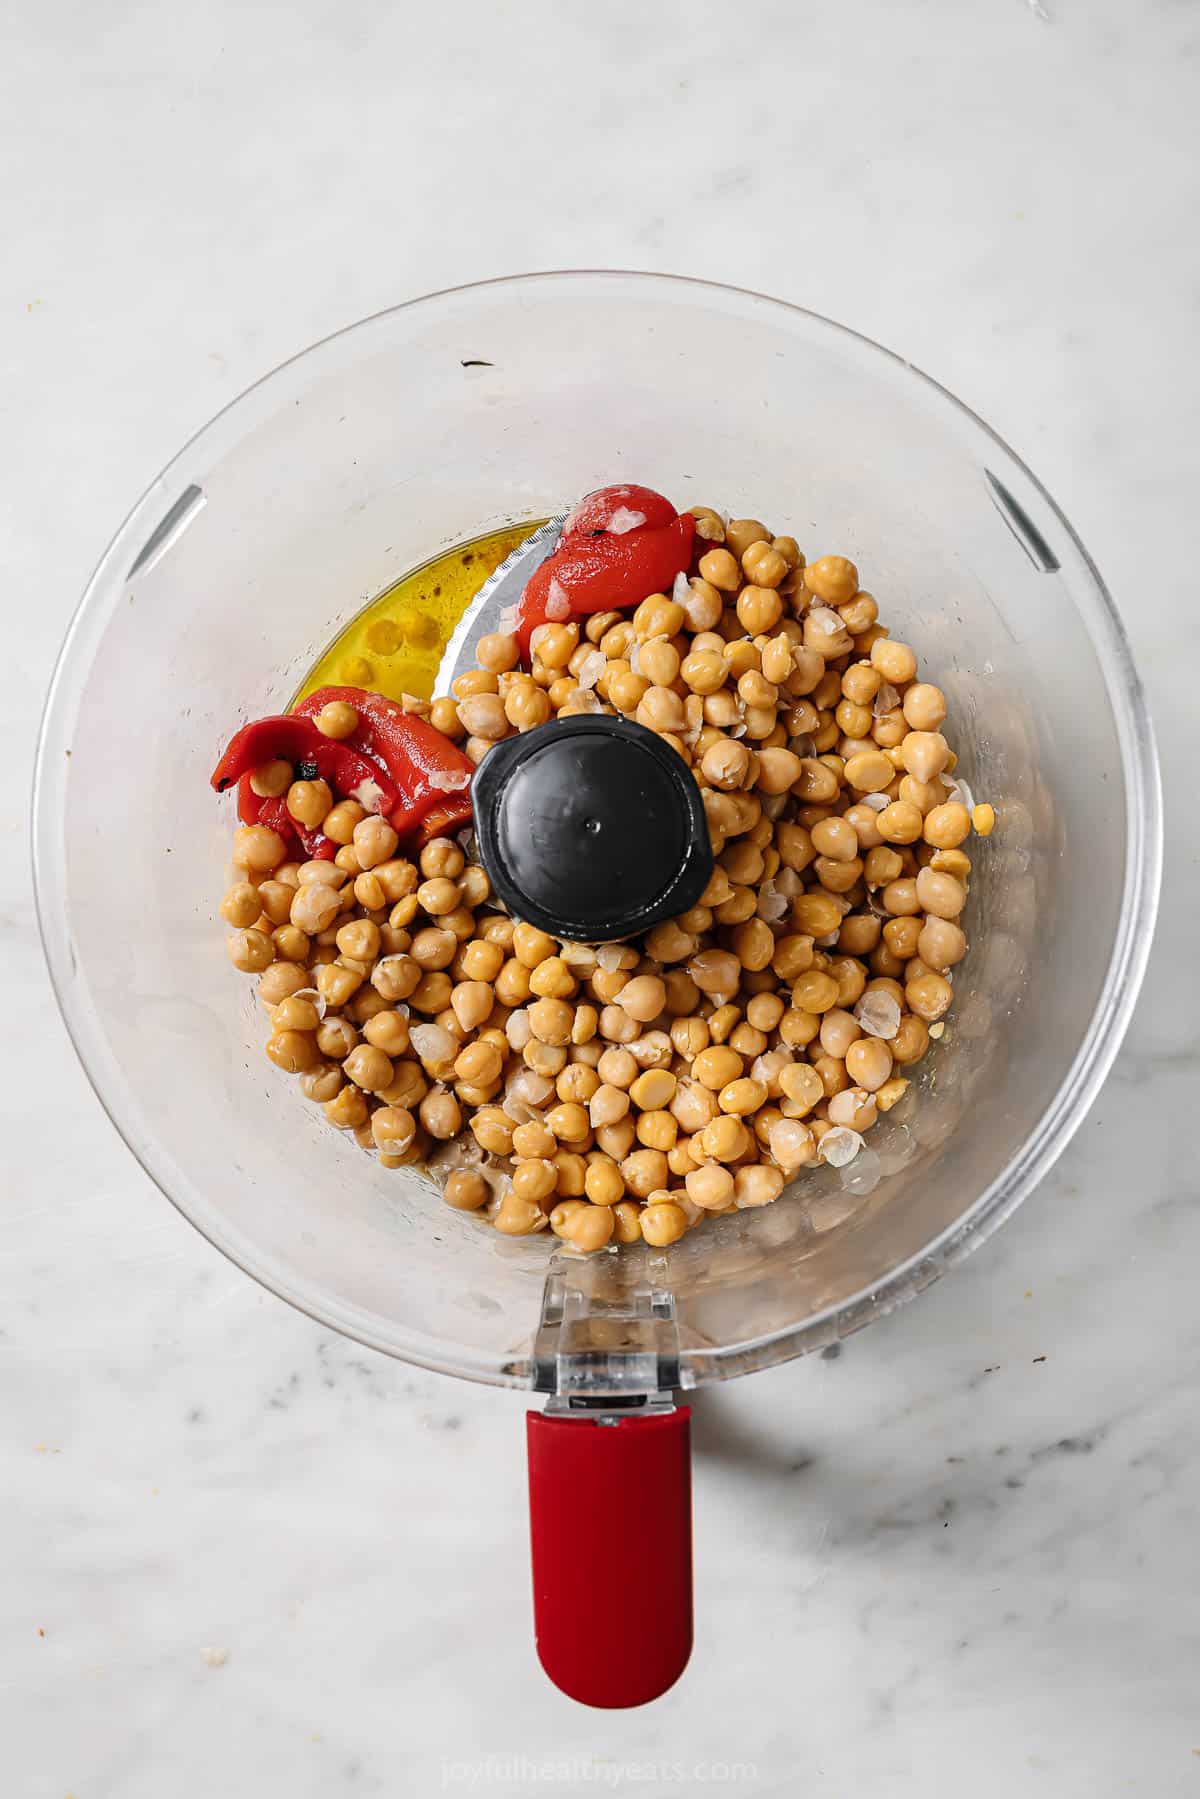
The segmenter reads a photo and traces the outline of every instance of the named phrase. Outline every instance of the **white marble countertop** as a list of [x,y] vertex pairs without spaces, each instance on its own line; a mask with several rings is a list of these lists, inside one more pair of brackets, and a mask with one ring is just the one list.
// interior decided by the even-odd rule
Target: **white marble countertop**
[[[13,1799],[333,1799],[471,1789],[500,1794],[719,1786],[752,1793],[1074,1799],[1200,1793],[1196,1550],[1199,1207],[1189,1125],[1197,1078],[1196,847],[1179,780],[1200,644],[1192,589],[1200,463],[1197,13],[1167,0],[771,3],[392,7],[44,3],[23,9],[0,62],[0,550],[6,642],[0,908],[5,980],[0,1467],[0,1786]],[[1162,926],[1133,1030],[1100,1102],[1053,1176],[973,1262],[842,1350],[697,1396],[698,1644],[689,1672],[667,1699],[633,1715],[593,1715],[552,1691],[535,1666],[529,1623],[521,1395],[470,1388],[360,1352],[256,1289],[194,1234],[142,1176],[99,1111],[53,1011],[35,934],[23,818],[38,710],[62,631],[92,563],[130,502],[188,434],[258,374],[334,327],[424,290],[509,270],[570,265],[647,266],[729,280],[793,298],[881,339],[960,393],[1029,459],[1083,535],[1123,606],[1157,714],[1167,778],[1169,844]]]

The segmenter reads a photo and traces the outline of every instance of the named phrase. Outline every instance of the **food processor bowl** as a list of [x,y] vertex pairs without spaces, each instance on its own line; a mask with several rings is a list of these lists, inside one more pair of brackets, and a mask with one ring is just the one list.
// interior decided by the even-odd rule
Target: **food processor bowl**
[[[1160,872],[1160,810],[1154,740],[1117,611],[1079,540],[1035,478],[974,414],[898,357],[815,314],[742,291],[674,278],[610,272],[520,276],[429,296],[356,324],[286,364],[230,405],[164,470],[121,528],[87,588],[52,683],[38,760],[33,829],[39,913],[54,983],[74,1042],[113,1121],[156,1183],[212,1242],[268,1287],[323,1322],[389,1354],[473,1380],[562,1391],[573,1365],[646,1390],[741,1375],[835,1340],[912,1295],[986,1236],[1030,1192],[1078,1127],[1121,1042],[1148,954]],[[642,1245],[583,1261],[543,1237],[511,1240],[448,1208],[418,1171],[386,1169],[328,1126],[263,1055],[264,1019],[252,987],[227,966],[218,912],[232,807],[215,803],[206,778],[222,742],[243,719],[281,709],[334,632],[399,575],[450,545],[517,519],[544,520],[599,484],[643,481],[673,498],[763,517],[813,556],[834,551],[854,557],[887,622],[946,692],[958,779],[996,808],[995,834],[974,842],[968,937],[945,1033],[852,1165],[808,1169],[776,1205],[708,1220],[666,1251]]]

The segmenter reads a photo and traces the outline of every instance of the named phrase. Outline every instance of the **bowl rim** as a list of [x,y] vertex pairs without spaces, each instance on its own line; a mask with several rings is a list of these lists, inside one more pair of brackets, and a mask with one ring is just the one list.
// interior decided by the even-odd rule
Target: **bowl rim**
[[88,639],[105,620],[92,618],[114,565],[142,543],[146,527],[163,521],[163,494],[187,490],[179,478],[199,449],[220,441],[229,420],[301,364],[310,365],[345,339],[411,310],[499,289],[630,282],[710,300],[741,302],[838,336],[891,363],[957,421],[989,439],[1008,469],[1047,508],[1070,545],[1099,605],[1091,634],[1112,704],[1127,793],[1126,859],[1120,912],[1104,983],[1077,1054],[1031,1137],[958,1219],[874,1286],[817,1312],[803,1323],[720,1348],[682,1352],[683,1385],[754,1372],[842,1337],[900,1305],[986,1240],[1044,1178],[1085,1118],[1121,1046],[1146,969],[1157,915],[1163,848],[1161,784],[1152,720],[1121,616],[1093,558],[1045,486],[992,427],[945,386],[889,347],[810,308],[748,288],[650,269],[549,269],[490,277],[421,294],[353,321],[281,361],[233,397],[188,438],[133,505],[100,556],[68,624],[48,687],[35,752],[30,834],[35,904],[40,936],[58,1009],[92,1088],[121,1139],[161,1192],[212,1245],[259,1284],[324,1326],[412,1364],[488,1384],[526,1387],[532,1381],[530,1360],[485,1354],[404,1328],[383,1332],[375,1315],[325,1296],[310,1281],[294,1280],[239,1234],[210,1228],[172,1189],[149,1146],[139,1147],[99,1066],[87,1020],[70,987],[75,963],[63,904],[56,902],[58,844],[56,830],[65,772],[53,754],[72,720],[72,676],[86,674]]

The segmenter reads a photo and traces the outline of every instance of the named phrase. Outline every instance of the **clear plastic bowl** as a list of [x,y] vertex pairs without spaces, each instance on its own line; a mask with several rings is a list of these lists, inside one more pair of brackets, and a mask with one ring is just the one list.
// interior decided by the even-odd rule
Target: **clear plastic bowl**
[[387,1353],[491,1383],[528,1384],[548,1253],[545,1239],[509,1240],[445,1207],[417,1174],[383,1169],[331,1129],[262,1056],[263,1022],[249,983],[228,968],[217,914],[232,812],[207,786],[219,745],[239,720],[281,707],[324,643],[368,598],[439,549],[511,520],[546,517],[603,482],[639,479],[675,497],[762,516],[814,554],[834,550],[854,556],[889,622],[948,693],[960,775],[998,811],[995,836],[975,846],[967,957],[946,1035],[850,1169],[814,1169],[774,1207],[711,1221],[669,1250],[613,1254],[609,1283],[668,1284],[675,1295],[684,1386],[763,1367],[844,1334],[910,1296],[994,1229],[1044,1174],[1085,1115],[1125,1031],[1150,944],[1160,870],[1160,806],[1152,731],[1125,635],[1095,567],[1047,493],[995,435],[934,383],[874,344],[817,316],[753,294],[676,279],[613,272],[514,278],[431,296],[360,323],[283,366],[227,408],[168,467],[121,527],[86,591],[53,681],[40,747],[33,817],[38,904],[53,979],[73,1040],[115,1125],[162,1191],[241,1268],[318,1319]]

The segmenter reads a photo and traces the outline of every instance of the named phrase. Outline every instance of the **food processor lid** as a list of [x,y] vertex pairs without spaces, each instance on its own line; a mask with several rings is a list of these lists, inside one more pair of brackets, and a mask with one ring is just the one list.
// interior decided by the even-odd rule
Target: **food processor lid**
[[696,904],[713,873],[713,857],[701,794],[684,761],[654,732],[631,721],[600,713],[565,718],[495,744],[479,767],[471,787],[479,852],[495,891],[512,914],[560,938],[584,942],[614,941],[642,932]]

